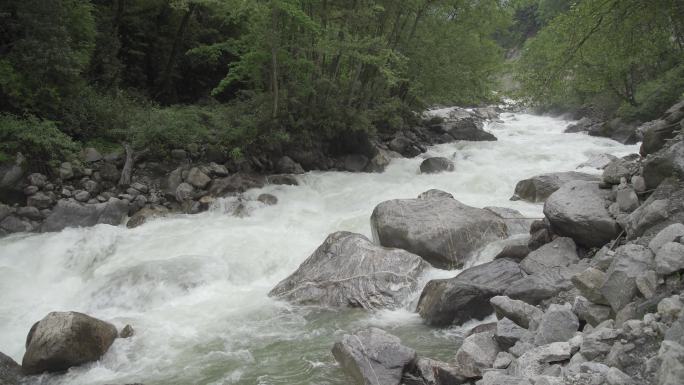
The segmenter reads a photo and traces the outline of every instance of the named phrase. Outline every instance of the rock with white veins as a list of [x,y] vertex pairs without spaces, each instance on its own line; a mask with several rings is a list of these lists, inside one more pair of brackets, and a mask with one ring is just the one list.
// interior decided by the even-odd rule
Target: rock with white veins
[[269,295],[287,300],[296,304],[333,306],[338,307],[359,307],[367,309],[388,308],[395,308],[403,305],[407,298],[417,287],[419,276],[429,265],[418,256],[403,250],[386,248],[374,244],[363,235],[347,232],[337,232],[328,236],[321,246],[292,274],[272,289]]

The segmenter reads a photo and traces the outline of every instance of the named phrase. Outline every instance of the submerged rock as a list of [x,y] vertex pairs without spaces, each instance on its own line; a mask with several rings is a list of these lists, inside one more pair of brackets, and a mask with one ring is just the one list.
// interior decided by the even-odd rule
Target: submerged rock
[[346,334],[333,345],[332,352],[334,357],[348,376],[352,379],[354,384],[361,385],[399,385],[404,372],[416,358],[416,352],[412,349],[402,345],[399,338],[376,328],[370,328],[351,335]]
[[71,367],[98,360],[111,346],[118,334],[116,328],[111,324],[81,313],[73,312],[52,312],[32,327],[26,341],[27,349],[22,362],[23,371],[28,374],[38,374],[44,372],[58,372],[66,370]]
[[375,208],[371,217],[371,224],[375,241],[384,246],[401,248],[421,256],[435,267],[450,269],[459,268],[478,249],[494,240],[506,238],[507,231],[504,219],[489,211],[468,206],[454,199],[432,195],[419,199],[399,199],[382,202]]
[[447,171],[454,171],[454,163],[450,159],[443,157],[432,157],[424,160],[420,165],[420,169],[421,173],[437,173]]
[[428,265],[418,256],[403,250],[386,248],[375,245],[363,235],[346,232],[337,232],[328,236],[321,246],[291,275],[277,285],[269,294],[297,304],[313,305],[361,307],[366,309],[383,308],[395,308],[401,306],[416,287],[419,276]]

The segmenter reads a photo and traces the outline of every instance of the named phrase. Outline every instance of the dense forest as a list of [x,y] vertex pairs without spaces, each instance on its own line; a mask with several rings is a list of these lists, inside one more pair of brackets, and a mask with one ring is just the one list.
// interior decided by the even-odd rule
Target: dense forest
[[684,92],[684,3],[675,0],[256,0],[6,0],[0,7],[0,160],[11,160],[16,152],[28,153],[33,164],[43,166],[72,157],[85,145],[105,151],[117,149],[124,143],[149,150],[150,156],[167,157],[170,150],[199,144],[213,146],[234,158],[280,146],[306,146],[357,131],[374,132],[392,131],[416,123],[416,111],[438,104],[478,105],[495,102],[506,96],[547,109],[570,111],[589,106],[601,113],[644,121],[656,117]]

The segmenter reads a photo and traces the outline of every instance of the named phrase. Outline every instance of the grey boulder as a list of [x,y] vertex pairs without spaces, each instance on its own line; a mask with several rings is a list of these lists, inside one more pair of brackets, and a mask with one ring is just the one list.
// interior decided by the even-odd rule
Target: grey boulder
[[110,198],[107,202],[96,204],[82,204],[74,201],[60,200],[46,219],[41,228],[42,232],[60,231],[66,228],[73,227],[88,227],[100,224],[107,224],[116,226],[122,223],[128,212],[128,202],[114,198]]
[[569,172],[560,172],[543,174],[537,175],[527,179],[519,181],[516,185],[514,194],[514,198],[532,202],[543,202],[553,193],[559,189],[565,184],[569,182],[578,180],[587,181],[599,181],[598,177],[594,175],[571,171]]
[[541,273],[551,268],[565,267],[578,262],[579,258],[576,249],[575,243],[571,238],[563,237],[558,237],[551,242],[546,244],[539,248],[531,252],[521,261],[520,266],[529,274]]
[[21,366],[18,364],[11,358],[0,352],[0,385],[19,385],[22,379]]
[[514,261],[507,259],[499,259],[494,261],[473,267],[465,270],[454,278],[433,280],[426,285],[421,294],[417,309],[419,313],[427,324],[435,326],[446,326],[456,323],[462,323],[474,318],[481,319],[491,314],[493,309],[489,302],[492,297],[502,294],[506,287],[512,283],[522,278],[525,274]]
[[478,249],[493,241],[507,237],[507,229],[503,219],[490,211],[468,206],[454,199],[432,195],[421,199],[402,199],[386,201],[375,207],[371,217],[371,224],[374,240],[383,246],[401,248],[421,256],[435,267],[450,269],[459,268]]
[[118,334],[116,328],[111,324],[81,313],[73,312],[52,312],[32,327],[26,340],[27,349],[22,362],[23,371],[27,374],[38,374],[44,372],[58,372],[66,370],[71,367],[98,360],[111,346]]
[[443,157],[432,157],[424,160],[420,165],[420,169],[421,173],[437,173],[454,170],[454,163],[450,159]]
[[370,328],[351,335],[346,334],[333,345],[332,352],[334,357],[348,376],[357,385],[399,385],[403,374],[416,358],[416,352],[412,349],[402,345],[399,338],[376,328]]
[[559,235],[570,237],[576,242],[587,247],[599,247],[617,237],[621,231],[620,227],[610,214],[606,208],[606,200],[604,194],[599,189],[598,182],[573,181],[564,185],[549,197],[544,206],[544,213],[551,224],[553,230]]
[[579,321],[577,317],[570,308],[560,305],[552,304],[544,314],[541,319],[539,326],[536,331],[535,340],[535,345],[545,345],[550,343],[567,341],[573,337],[579,328]]
[[490,332],[484,332],[471,335],[465,339],[456,354],[455,359],[459,374],[469,378],[481,377],[485,369],[491,368],[500,350],[498,343],[494,340],[494,333]]
[[400,307],[417,287],[419,276],[429,265],[418,256],[403,250],[387,248],[375,245],[363,235],[346,232],[337,232],[328,236],[312,255],[304,261],[296,271],[273,288],[269,295],[302,305],[320,305],[340,307],[359,307],[368,309]]
[[655,269],[658,274],[664,275],[668,275],[684,269],[684,244],[675,242],[669,242],[660,247],[655,256]]

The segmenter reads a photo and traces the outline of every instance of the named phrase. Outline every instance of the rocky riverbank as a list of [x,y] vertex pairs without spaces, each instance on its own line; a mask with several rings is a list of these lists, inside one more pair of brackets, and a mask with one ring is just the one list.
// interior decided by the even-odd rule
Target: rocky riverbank
[[[19,232],[40,232],[59,231],[68,227],[84,227],[99,224],[117,225],[126,222],[129,227],[139,226],[148,218],[174,213],[194,214],[207,210],[216,198],[238,195],[251,188],[261,187],[267,184],[298,184],[296,175],[311,170],[336,170],[354,172],[382,172],[392,158],[416,156],[425,152],[428,146],[460,140],[476,141],[497,139],[483,129],[484,122],[498,119],[500,108],[489,107],[470,110],[454,108],[445,118],[426,115],[421,125],[389,135],[370,136],[365,134],[342,138],[338,142],[322,144],[309,148],[286,149],[268,154],[231,160],[226,149],[202,148],[173,149],[166,159],[147,159],[144,152],[127,152],[103,154],[94,148],[85,148],[80,159],[63,163],[54,169],[41,173],[31,172],[27,167],[26,155],[17,154],[14,162],[0,166],[0,235]],[[450,165],[438,162],[434,165],[426,163],[425,172],[433,172]],[[267,204],[276,204],[274,197],[265,196],[258,199]]]
[[[544,203],[544,219],[534,221],[507,207],[470,207],[448,192],[431,189],[414,198],[381,202],[370,215],[374,242],[360,234],[333,232],[295,272],[272,289],[271,296],[296,304],[376,310],[406,307],[430,264],[446,270],[470,266],[482,248],[496,249],[493,260],[464,270],[454,278],[433,280],[423,287],[416,309],[426,324],[438,329],[497,314],[497,322],[479,325],[468,333],[462,345],[453,351],[453,359],[443,363],[420,355],[387,332],[377,328],[363,329],[341,336],[332,348],[332,354],[353,383],[405,385],[448,384],[680,384],[684,366],[684,342],[681,337],[684,320],[681,273],[684,269],[684,169],[683,136],[680,131],[649,156],[599,157],[588,162],[604,171],[600,177],[577,173],[545,174],[528,178],[515,187],[514,198]],[[0,379],[14,385],[26,374],[56,372],[99,359],[119,336],[130,335],[131,328],[119,332],[108,323],[79,313],[51,313],[30,330],[22,367],[0,355]],[[244,172],[212,177],[201,169],[205,165],[186,164],[163,177],[180,176],[174,195],[184,183],[201,192],[192,182],[199,171],[209,178],[206,189],[227,178],[246,178]],[[84,203],[62,200],[81,207],[97,206],[96,218],[108,218],[118,201]],[[165,211],[183,210],[183,205],[194,205],[207,195],[180,201],[167,198]],[[449,171],[449,164],[442,159],[427,161],[421,172]],[[41,337],[66,348],[43,352],[39,350]],[[41,366],[35,362],[61,363],[55,366]],[[44,185],[31,195],[47,191]],[[165,210],[147,204],[144,209]]]

